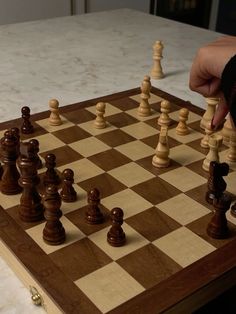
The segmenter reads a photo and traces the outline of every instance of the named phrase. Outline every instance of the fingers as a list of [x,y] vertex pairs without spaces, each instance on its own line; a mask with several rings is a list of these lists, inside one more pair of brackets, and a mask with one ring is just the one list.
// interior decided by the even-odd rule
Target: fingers
[[214,129],[222,123],[229,110],[228,105],[227,105],[225,100],[223,96],[220,100],[219,105],[218,105],[214,116],[212,120],[212,128]]

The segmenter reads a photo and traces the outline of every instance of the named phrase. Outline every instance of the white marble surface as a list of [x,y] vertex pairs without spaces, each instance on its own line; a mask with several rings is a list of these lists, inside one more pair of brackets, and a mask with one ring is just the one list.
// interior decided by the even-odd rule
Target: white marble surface
[[[199,106],[204,107],[204,101],[202,97],[188,90],[188,77],[192,60],[199,46],[217,38],[220,34],[127,9],[33,22],[1,26],[0,31],[0,122],[20,116],[20,108],[24,105],[30,105],[32,113],[48,109],[48,99],[53,98],[58,98],[61,104],[64,105],[99,96],[120,91],[139,86],[144,76],[149,73],[152,66],[152,45],[157,40],[163,40],[164,46],[162,65],[166,78],[156,81],[152,80],[153,85],[184,99],[189,100]],[[42,313],[43,310],[32,305],[29,293],[16,278],[4,262],[0,258],[0,313]]]

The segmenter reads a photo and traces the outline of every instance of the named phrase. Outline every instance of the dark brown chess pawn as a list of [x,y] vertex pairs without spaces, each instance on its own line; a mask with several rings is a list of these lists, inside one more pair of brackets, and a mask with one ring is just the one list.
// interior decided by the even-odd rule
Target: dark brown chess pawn
[[101,212],[99,207],[100,201],[100,192],[95,188],[94,188],[88,192],[87,201],[88,199],[88,209],[86,213],[86,222],[90,224],[99,224],[103,222],[104,220],[104,218],[102,212]]
[[226,163],[218,163],[215,161],[211,161],[210,163],[209,172],[209,176],[207,186],[208,186],[208,190],[206,193],[205,198],[208,203],[213,204],[213,199],[215,198],[219,199],[226,189],[226,183],[224,179],[223,180],[223,176],[227,176],[229,172],[229,165]]
[[60,208],[61,206],[61,199],[56,185],[47,185],[43,203],[45,208],[45,212],[44,214],[46,221],[45,228],[44,226],[43,233],[43,238],[45,242],[51,245],[58,245],[64,242],[65,240],[65,230],[61,222],[60,221],[61,215],[62,217],[62,212]]
[[227,194],[223,194],[219,199],[215,198],[213,201],[214,208],[215,210],[212,218],[207,228],[207,232],[210,237],[219,239],[223,239],[228,237],[229,233],[227,222],[226,215],[227,210],[230,208],[231,201],[231,197]]
[[44,209],[41,203],[41,198],[38,193],[36,188],[37,184],[37,172],[36,165],[34,161],[34,147],[28,142],[22,142],[20,146],[20,155],[18,163],[19,169],[20,167],[21,176],[19,180],[19,184],[23,189],[22,195],[20,200],[19,211],[19,215],[21,220],[27,222],[33,222],[42,220],[44,216],[43,215]]
[[46,185],[53,184],[57,185],[60,184],[60,178],[55,169],[56,165],[56,157],[55,155],[51,153],[52,154],[47,154],[45,158],[45,165],[47,169],[47,170],[43,178],[43,183]]
[[18,183],[18,180],[20,176],[16,166],[16,161],[18,157],[19,152],[18,145],[18,138],[9,130],[5,132],[3,137],[0,141],[2,161],[3,163],[3,172],[1,178],[1,180],[0,189],[3,194],[11,195],[18,194],[22,189]]
[[17,137],[18,141],[18,146],[17,144],[18,148],[18,156],[20,153],[20,131],[18,127],[14,127],[9,130]]
[[0,162],[0,180],[1,180],[3,173],[3,168]]
[[42,162],[39,156],[38,157],[39,149],[39,141],[36,139],[31,139],[30,142],[34,147],[35,159],[37,169],[41,169],[42,167]]
[[109,244],[116,247],[124,245],[124,244],[126,241],[126,237],[124,232],[121,226],[123,223],[123,210],[120,208],[116,207],[111,210],[111,214],[112,226],[108,232],[107,235],[107,240]]
[[26,106],[22,107],[21,111],[22,115],[23,123],[21,127],[21,132],[24,134],[30,134],[34,132],[34,128],[30,121],[30,108]]
[[64,202],[72,202],[76,201],[77,197],[77,194],[73,186],[74,180],[74,174],[73,170],[69,169],[65,169],[62,173],[62,189],[60,193],[61,197]]

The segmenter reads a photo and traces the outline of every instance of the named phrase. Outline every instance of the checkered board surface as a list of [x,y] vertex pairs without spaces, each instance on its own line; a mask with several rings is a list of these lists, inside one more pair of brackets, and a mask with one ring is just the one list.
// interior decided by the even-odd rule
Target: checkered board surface
[[[62,172],[64,168],[72,168],[75,174],[75,188],[78,194],[78,200],[73,203],[62,203],[63,216],[61,220],[66,231],[66,242],[58,246],[49,246],[42,241],[42,232],[45,222],[29,224],[21,222],[18,217],[18,206],[21,195],[12,196],[0,195],[0,233],[3,247],[7,249],[35,280],[42,296],[49,296],[60,312],[71,313],[159,313],[186,304],[188,311],[204,303],[204,295],[210,298],[209,291],[215,290],[230,278],[235,279],[234,269],[236,264],[235,250],[236,246],[236,219],[227,214],[231,236],[225,240],[213,240],[206,233],[206,227],[212,216],[212,208],[204,199],[208,174],[201,167],[207,151],[199,147],[203,133],[199,126],[203,111],[184,101],[153,88],[150,100],[153,115],[141,119],[137,114],[140,90],[136,89],[61,108],[63,124],[56,127],[48,126],[48,112],[32,115],[35,132],[29,136],[22,135],[22,140],[37,138],[40,144],[40,155],[42,159],[48,152],[56,154],[58,172]],[[171,164],[169,168],[157,169],[151,165],[160,129],[156,122],[160,112],[160,102],[164,99],[170,100],[172,106],[170,117],[174,120],[168,131],[169,139]],[[124,212],[124,223],[122,227],[126,234],[127,242],[123,247],[111,247],[107,242],[106,236],[110,226],[109,211],[114,207],[121,207]],[[96,186],[101,192],[101,208],[105,216],[105,223],[98,225],[87,225],[85,219],[87,192]],[[183,107],[188,107],[190,111],[188,122],[191,134],[184,136],[176,136],[175,129],[178,119],[178,110]],[[99,101],[106,101],[106,112],[107,128],[99,130],[94,128],[95,104]],[[231,164],[231,171],[227,178],[228,191],[233,193],[236,182],[235,167]],[[6,128],[21,125],[20,119],[1,124],[0,136]],[[221,161],[225,158],[228,148],[223,146],[220,153]],[[44,307],[50,312],[45,301]],[[45,167],[38,172],[45,172]]]

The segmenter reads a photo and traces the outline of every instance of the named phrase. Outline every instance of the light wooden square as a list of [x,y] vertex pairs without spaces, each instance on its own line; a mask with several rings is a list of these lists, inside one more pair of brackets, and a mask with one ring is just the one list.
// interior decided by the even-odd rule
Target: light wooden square
[[126,185],[127,187],[131,187],[135,185],[155,177],[155,176],[140,166],[136,164],[132,162],[116,168],[108,172],[110,174],[119,181]]
[[5,209],[10,208],[19,204],[20,202],[20,200],[22,193],[21,193],[14,195],[6,195],[0,192],[0,194],[1,206]]
[[55,149],[65,145],[66,144],[52,134],[50,133],[48,133],[37,137],[38,142],[39,140],[40,146],[40,153],[42,153],[46,151],[54,150]]
[[74,225],[71,221],[64,216],[62,216],[60,220],[63,225],[64,228],[66,233],[66,240],[63,244],[57,245],[49,245],[44,242],[43,237],[43,231],[45,224],[46,223],[42,223],[31,228],[26,230],[26,231],[41,248],[48,254],[49,254],[58,250],[68,245],[85,237],[85,236],[82,231],[80,231],[78,227]]
[[[65,118],[64,116],[60,115],[62,122],[62,124],[57,126],[53,126],[49,125],[49,118],[44,119],[40,120],[37,120],[35,123],[39,125],[43,128],[47,130],[48,132],[52,132],[64,129],[72,126],[75,125],[75,124]],[[50,113],[49,114],[50,116]]]
[[189,128],[190,132],[189,134],[185,135],[177,135],[176,132],[176,128],[173,128],[168,130],[168,136],[169,136],[173,138],[182,143],[188,143],[194,141],[203,137],[203,134],[200,133],[193,129]]
[[183,192],[185,192],[196,187],[201,185],[207,182],[207,180],[203,177],[184,167],[179,167],[179,168],[172,170],[160,175],[159,177],[171,184]]
[[183,225],[185,225],[211,212],[211,211],[196,201],[186,195],[182,193],[163,202],[158,204],[157,207],[162,211],[172,218],[178,222]]
[[74,150],[80,154],[85,157],[88,157],[93,155],[107,150],[111,148],[110,147],[98,139],[94,137],[89,137],[72,143],[67,146],[69,146]]
[[216,248],[191,231],[185,227],[182,227],[154,241],[153,244],[156,246],[181,266],[185,267],[189,265],[214,251]]
[[[104,117],[109,116],[123,112],[121,110],[109,103],[104,103],[106,104]],[[96,105],[88,107],[85,109],[92,113],[96,115]]]
[[[136,140],[116,147],[115,149],[129,158],[134,161],[139,159],[144,158],[155,154],[154,150],[151,147],[138,140]],[[157,139],[158,141],[158,136]]]
[[138,113],[138,107],[136,108],[134,108],[126,111],[126,113],[135,118],[141,121],[145,121],[153,118],[158,118],[160,114],[160,113],[152,109],[151,108],[151,113],[150,115],[145,117],[146,116],[140,116]]
[[227,191],[233,194],[234,195],[235,195],[236,179],[236,177],[235,172],[231,172],[226,176],[224,178],[225,182],[226,180],[227,186]]
[[90,120],[90,121],[79,124],[79,127],[86,131],[92,135],[94,136],[105,133],[112,131],[116,129],[116,127],[112,125],[108,122],[106,120],[106,127],[101,129],[98,129],[94,127],[94,120]]
[[184,166],[200,160],[205,158],[205,155],[197,151],[189,146],[183,144],[174,147],[170,149],[170,153],[169,157],[173,160]]
[[57,168],[61,173],[65,168],[69,168],[73,170],[74,174],[74,182],[77,183],[88,179],[100,174],[104,172],[101,168],[97,166],[93,163],[85,158]]
[[[163,98],[162,98],[152,93],[150,93],[149,104],[157,103],[162,101],[163,100],[165,99]],[[134,96],[129,97],[132,99],[138,102],[139,104],[141,100],[140,95],[141,94],[138,94]]]
[[139,122],[137,123],[123,127],[122,130],[135,138],[140,139],[153,135],[158,134],[158,130],[150,126],[143,122]]
[[89,234],[89,239],[93,242],[100,248],[109,256],[114,260],[116,260],[144,246],[150,242],[130,226],[124,222],[122,226],[122,228],[126,235],[126,242],[123,246],[119,247],[114,247],[110,245],[107,241],[107,234],[111,226],[110,226],[90,235]]
[[114,194],[103,199],[102,200],[102,204],[107,208],[111,210],[111,209],[115,207],[119,207],[123,209],[124,213],[124,217],[127,218],[137,214],[153,206],[152,205],[152,204],[143,198],[133,191],[129,189],[127,189],[120,192]]
[[143,286],[142,286],[132,277],[120,266],[117,263],[113,262],[97,270],[82,278],[78,279],[75,283],[84,293],[98,308],[103,314],[109,311],[139,294],[145,290]]
[[[194,122],[199,121],[199,125],[200,123],[200,121],[202,117],[199,115],[191,111],[189,111],[189,115],[188,117],[187,124],[189,124]],[[174,111],[170,113],[169,114],[170,118],[178,122],[179,122],[179,111]]]

